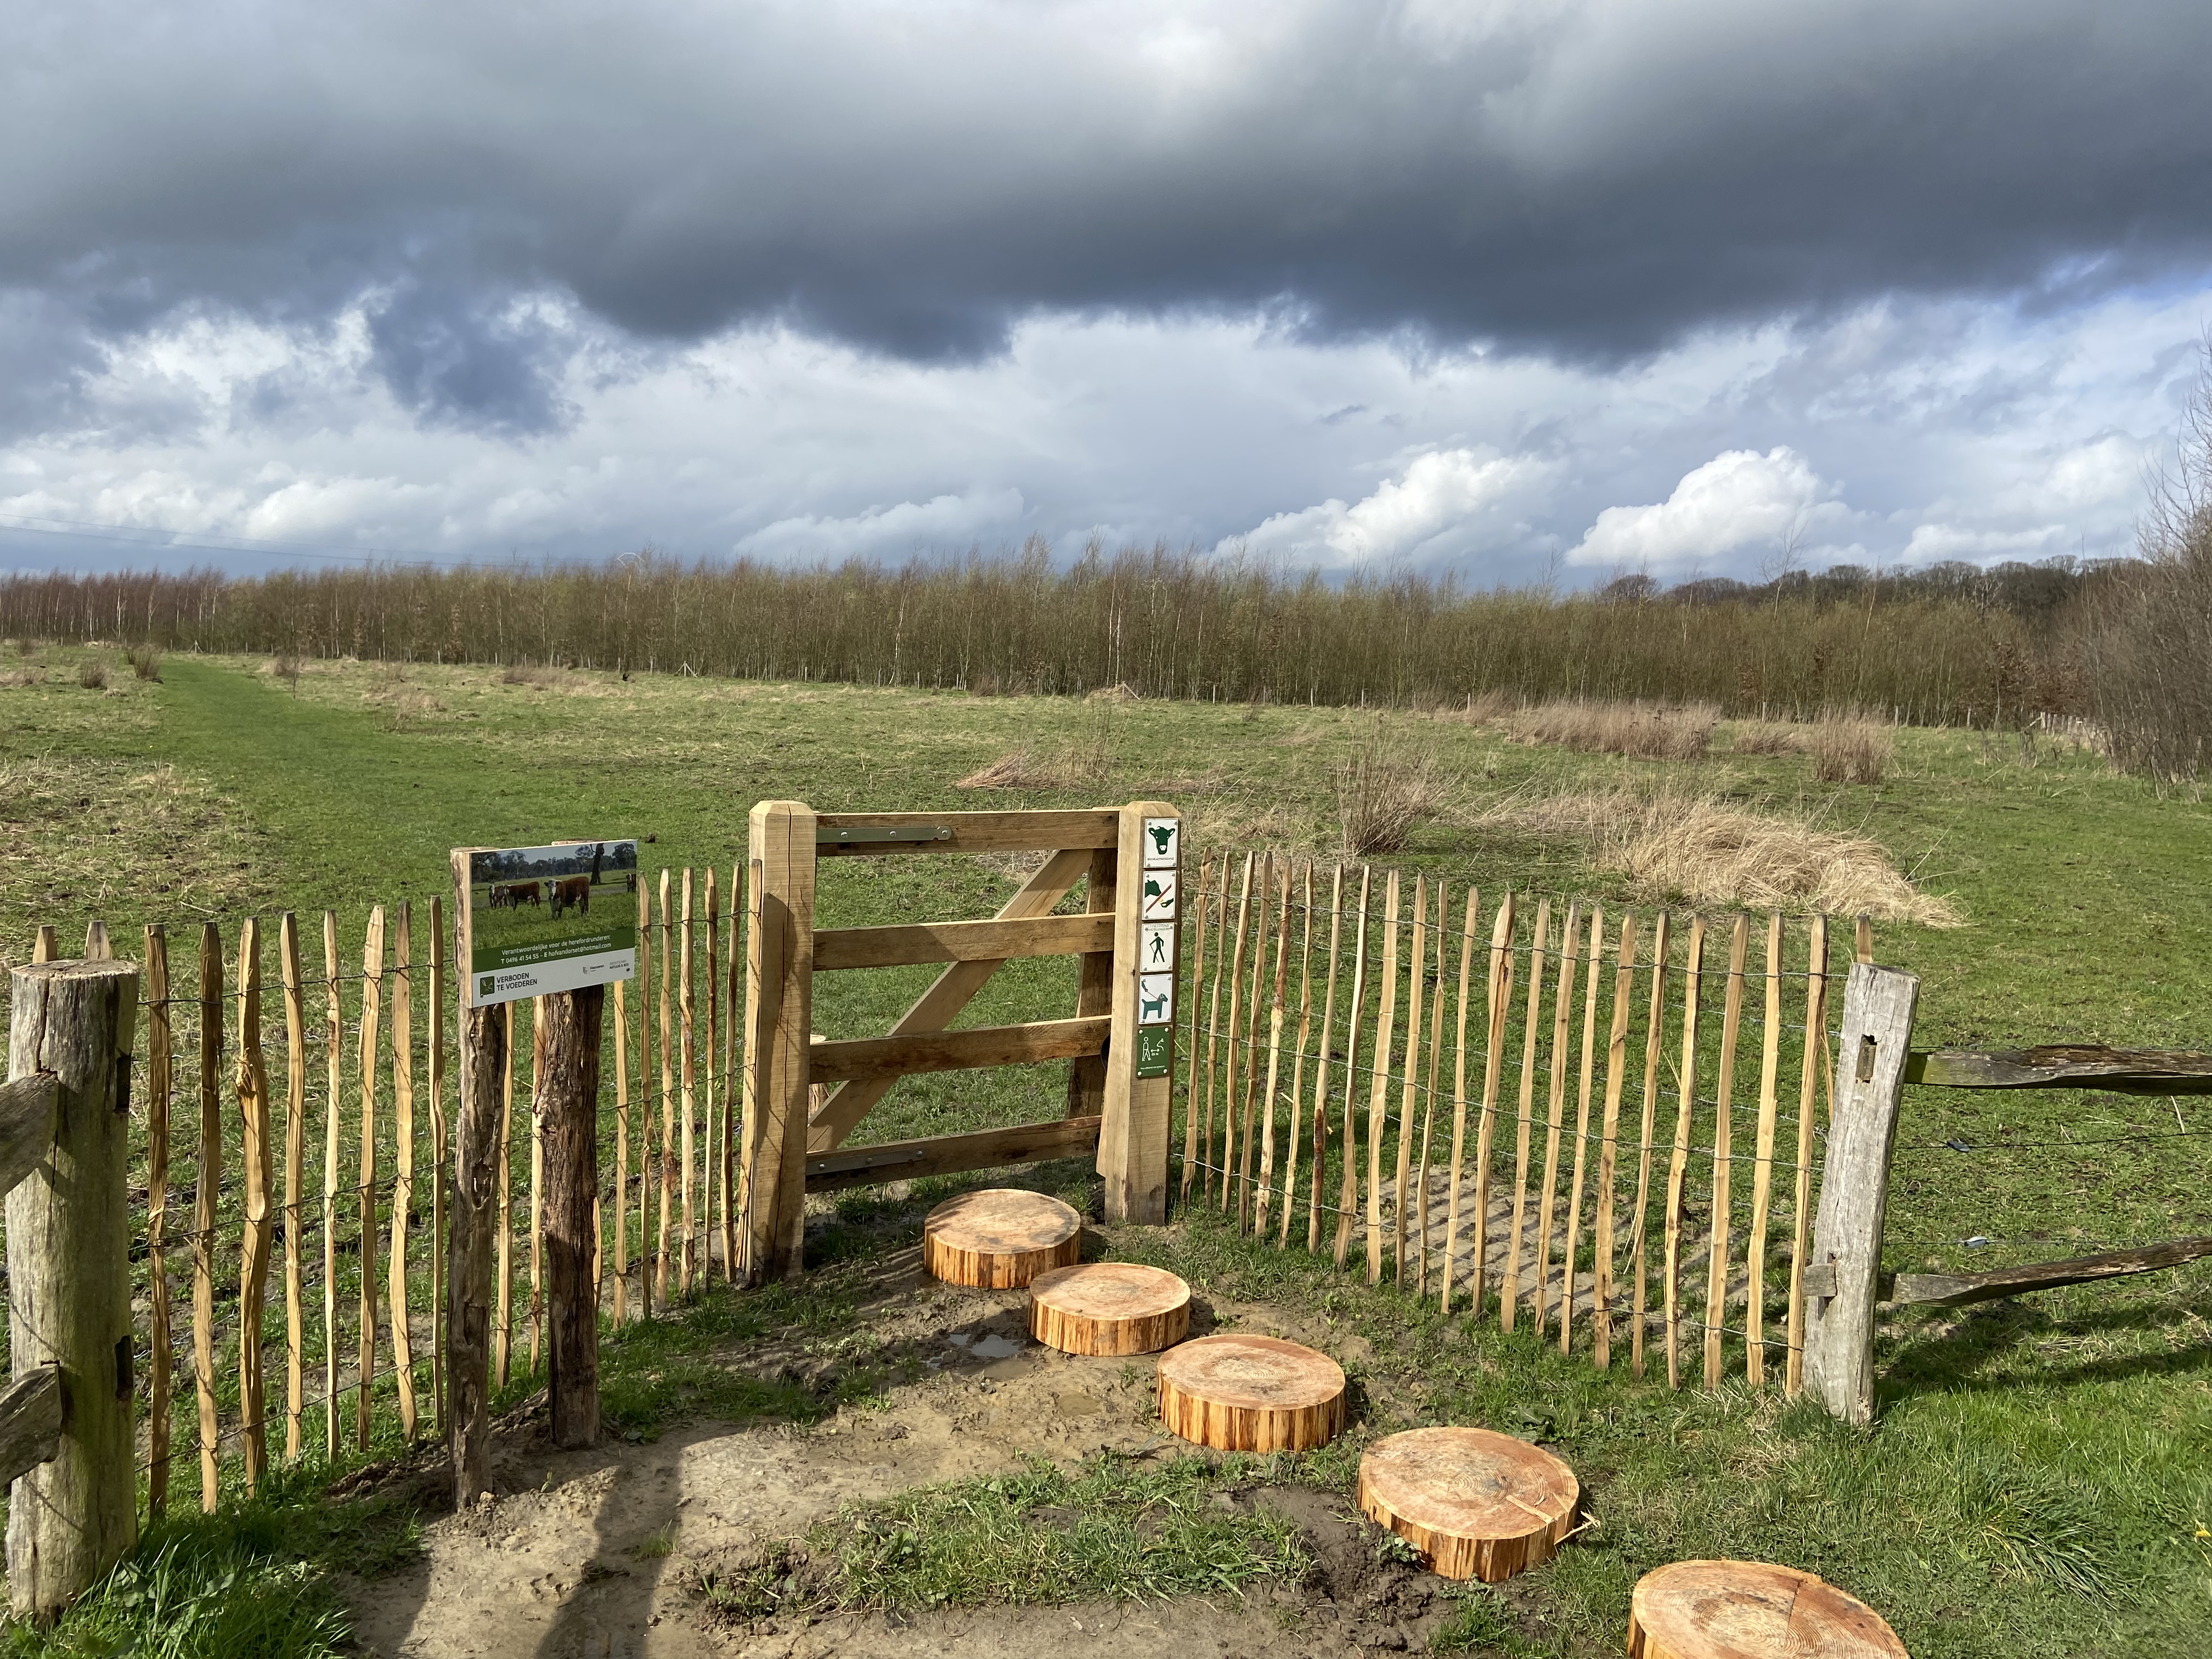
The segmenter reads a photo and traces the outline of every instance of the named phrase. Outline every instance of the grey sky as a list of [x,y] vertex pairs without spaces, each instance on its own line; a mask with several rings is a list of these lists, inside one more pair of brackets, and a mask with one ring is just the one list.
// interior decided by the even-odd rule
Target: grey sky
[[[2212,9],[2199,3],[1702,3],[805,4],[440,6],[368,1],[337,15],[267,5],[11,7],[0,91],[0,514],[462,556],[608,552],[651,538],[678,552],[805,557],[1104,535],[1248,545],[1298,561],[1449,562],[1479,581],[1561,568],[1750,568],[1784,537],[1843,556],[1988,557],[2114,548],[2190,367],[2212,258]],[[109,560],[112,549],[0,528],[11,562]]]

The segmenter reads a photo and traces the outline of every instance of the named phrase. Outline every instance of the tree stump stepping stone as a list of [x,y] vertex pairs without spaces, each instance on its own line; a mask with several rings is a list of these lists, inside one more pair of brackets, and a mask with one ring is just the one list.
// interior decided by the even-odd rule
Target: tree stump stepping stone
[[1181,1344],[1163,1354],[1158,1363],[1158,1390],[1161,1420],[1173,1433],[1199,1444],[1219,1449],[1255,1451],[1302,1450],[1324,1445],[1343,1429],[1346,1415],[1346,1379],[1340,1368],[1327,1356],[1301,1345],[1261,1334],[1216,1334]]
[[1777,1565],[1723,1560],[1674,1563],[1643,1577],[1632,1593],[1628,1649],[1632,1659],[1908,1659],[1906,1650],[1885,1620],[1866,1605],[1810,1573]]
[[1188,1285],[1176,1274],[1156,1267],[1126,1262],[1095,1262],[1058,1268],[1034,1279],[1030,1286],[1029,1329],[1037,1341],[1062,1352],[1084,1356],[1116,1356],[1158,1352],[1182,1340],[1188,1331],[1190,1293]]
[[1358,1480],[1358,1506],[1370,1519],[1407,1540],[1442,1577],[1497,1583],[1551,1559],[1570,1530],[1579,1498],[1579,1482],[1565,1462],[1528,1442],[1485,1428],[1446,1426],[1412,1430],[1378,1440],[1363,1456]]
[[1048,1195],[1023,1189],[988,1189],[961,1194],[935,1207],[924,1220],[923,1260],[926,1271],[944,1282],[980,1288],[1016,1288],[1028,1285],[1038,1274],[1077,1262],[1080,1249],[1081,1218],[1073,1207]]

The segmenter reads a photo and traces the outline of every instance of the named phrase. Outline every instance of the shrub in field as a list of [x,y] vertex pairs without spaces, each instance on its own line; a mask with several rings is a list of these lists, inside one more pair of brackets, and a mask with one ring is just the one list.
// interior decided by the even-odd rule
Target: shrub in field
[[1804,727],[1778,721],[1757,720],[1739,722],[1735,728],[1731,742],[1731,753],[1747,756],[1770,756],[1804,752],[1809,745],[1809,735]]
[[1437,815],[1449,798],[1447,784],[1426,751],[1378,730],[1361,743],[1337,769],[1336,781],[1342,849],[1353,858],[1402,850],[1413,827]]
[[1861,718],[1824,718],[1811,727],[1809,744],[1814,758],[1814,775],[1819,782],[1879,784],[1894,757],[1893,740],[1888,730]]
[[77,681],[82,688],[88,690],[105,690],[108,684],[110,671],[108,664],[103,659],[95,659],[84,663],[78,668]]
[[277,655],[271,662],[270,672],[274,677],[284,682],[296,692],[301,669],[301,659],[296,654],[287,653]]
[[1522,741],[1560,745],[1584,752],[1608,752],[1637,758],[1690,761],[1705,754],[1720,716],[1717,706],[1701,702],[1674,706],[1638,702],[1567,699],[1551,702],[1520,714],[1512,725]]
[[149,643],[131,649],[126,654],[135,677],[140,681],[160,683],[161,651]]

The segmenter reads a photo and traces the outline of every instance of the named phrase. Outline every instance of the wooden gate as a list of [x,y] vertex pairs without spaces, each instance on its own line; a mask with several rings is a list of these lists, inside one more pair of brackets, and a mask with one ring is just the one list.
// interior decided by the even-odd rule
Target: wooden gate
[[[755,1282],[800,1270],[805,1192],[1094,1152],[1108,1219],[1157,1223],[1166,1219],[1170,1079],[1180,933],[1180,814],[1158,801],[1093,810],[947,813],[821,813],[796,801],[759,803],[750,815],[744,1175],[738,1243],[743,1274]],[[815,927],[816,866],[821,858],[1043,852],[1047,860],[991,920],[820,930]],[[902,1075],[1063,1059],[1073,1060],[1065,1116],[1019,1126],[847,1149],[842,1143]],[[886,1036],[854,1040],[812,1041],[812,976],[818,972],[939,963],[948,965]],[[952,1031],[946,1028],[1006,960],[1065,953],[1082,958],[1077,1006],[1070,1018]],[[1062,899],[1088,878],[1085,912],[1053,915]]]

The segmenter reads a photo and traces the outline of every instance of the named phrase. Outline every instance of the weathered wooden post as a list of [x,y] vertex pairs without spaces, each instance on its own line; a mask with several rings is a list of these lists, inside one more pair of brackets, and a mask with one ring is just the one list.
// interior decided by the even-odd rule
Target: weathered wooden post
[[[459,1048],[459,1099],[453,1132],[449,1243],[446,1424],[457,1505],[465,1506],[489,1490],[488,1395],[489,1390],[493,1286],[501,1163],[505,1152],[500,1134],[503,1086],[508,1068],[507,1006],[462,1008]],[[455,956],[465,980],[470,966],[465,928],[470,892],[467,852],[453,854]]]
[[744,1224],[739,1240],[742,1277],[752,1284],[801,1271],[809,1105],[817,814],[802,802],[768,800],[754,805],[749,818],[749,918],[744,1070]]
[[554,1444],[565,1449],[597,1444],[599,1428],[597,1283],[592,1269],[594,1205],[598,1191],[596,1116],[605,990],[602,985],[543,997],[538,1015],[544,1032],[544,1062],[538,1073],[539,1112],[543,1121],[550,1339],[550,1389]]
[[1813,1238],[1812,1259],[1803,1277],[1807,1296],[1804,1377],[1806,1386],[1838,1418],[1862,1426],[1872,1421],[1875,1386],[1873,1334],[1890,1164],[1919,987],[1914,975],[1859,963],[1849,970],[1838,1058],[1838,1085]]
[[0,1094],[0,1182],[5,1182],[12,1385],[0,1398],[0,1475],[13,1479],[7,1533],[7,1566],[13,1602],[19,1613],[50,1618],[94,1582],[137,1540],[127,1182],[129,1083],[139,994],[139,964],[110,960],[49,961],[13,969],[8,1085]]
[[1103,1110],[1096,1167],[1104,1181],[1103,1211],[1108,1220],[1158,1224],[1166,1221],[1169,1120],[1180,932],[1180,817],[1174,807],[1159,802],[1134,802],[1121,809],[1117,844],[1110,1038],[1106,1051]]

